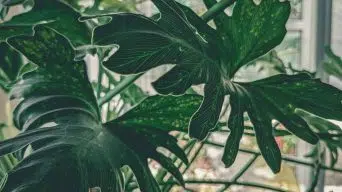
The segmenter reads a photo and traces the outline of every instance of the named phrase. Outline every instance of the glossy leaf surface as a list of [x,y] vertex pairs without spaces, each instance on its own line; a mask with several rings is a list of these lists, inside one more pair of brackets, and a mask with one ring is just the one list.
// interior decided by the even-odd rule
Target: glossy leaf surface
[[72,8],[58,0],[35,0],[33,8],[29,11],[25,13],[18,15],[14,17],[9,21],[0,24],[0,41],[6,41],[7,38],[14,36],[27,34],[32,36],[33,32],[32,30],[34,26],[44,24],[44,25],[54,29],[68,38],[74,46],[89,44],[91,39],[91,34],[85,23],[79,21],[80,14],[73,10]]
[[[228,124],[230,129],[234,129],[228,139],[223,159],[224,163],[229,166],[233,163],[237,153],[240,139],[243,132],[243,113],[247,112],[252,121],[260,150],[262,154],[274,172],[278,172],[280,168],[281,154],[275,141],[271,122],[275,119],[282,123],[288,130],[300,138],[312,144],[318,143],[318,138],[303,119],[294,113],[295,108],[301,108],[323,117],[339,119],[341,114],[332,112],[341,109],[341,91],[303,74],[293,76],[279,75],[254,82],[246,83],[233,82],[234,73],[241,67],[270,51],[282,41],[286,33],[285,25],[289,17],[290,11],[289,1],[281,2],[277,0],[263,1],[257,5],[251,0],[237,1],[231,17],[223,13],[215,19],[217,31],[210,27],[190,9],[172,1],[154,0],[153,2],[158,8],[160,12],[159,19],[155,20],[138,15],[130,14],[116,14],[111,16],[112,21],[108,26],[104,25],[94,30],[94,43],[102,45],[118,44],[120,47],[117,53],[113,55],[105,65],[113,71],[125,74],[140,73],[160,65],[171,63],[177,65],[153,84],[156,90],[162,94],[181,94],[193,84],[205,83],[204,98],[200,107],[190,119],[189,135],[203,141],[210,131],[214,130],[219,118],[225,95],[230,95],[230,103],[233,109]],[[206,3],[209,8],[216,2],[207,0]],[[115,22],[120,24],[114,27]],[[195,80],[192,74],[196,74]]]
[[[97,27],[94,32],[94,43],[101,45],[119,44],[120,48],[104,65],[115,72],[126,74],[139,73],[164,64],[178,64],[174,68],[154,84],[155,88],[160,92],[164,94],[183,94],[191,85],[206,81],[208,69],[217,71],[218,65],[218,50],[215,44],[217,37],[215,31],[208,26],[195,14],[185,7],[173,1],[159,0],[153,1],[160,11],[160,17],[156,20],[139,15],[127,13],[111,15],[111,21],[109,24]],[[199,28],[195,28],[190,24],[189,20],[196,21]],[[187,18],[183,9],[189,12],[192,16]],[[209,39],[215,39],[215,41],[209,41]]]
[[[101,124],[99,110],[90,84],[87,78],[84,62],[73,62],[74,53],[70,44],[64,37],[49,27],[36,26],[34,36],[22,36],[9,38],[9,43],[24,54],[28,59],[39,66],[37,70],[26,73],[11,91],[11,98],[21,99],[14,112],[14,120],[17,127],[25,131],[14,138],[2,142],[0,146],[0,155],[4,155],[21,149],[31,144],[34,151],[20,162],[13,170],[8,173],[8,179],[4,187],[4,192],[17,190],[24,191],[86,191],[90,188],[99,187],[104,191],[123,191],[121,167],[126,164],[133,170],[142,191],[159,191],[159,187],[148,167],[148,157],[156,160],[182,183],[182,176],[171,160],[156,150],[159,147],[163,147],[180,157],[183,161],[187,162],[185,154],[177,145],[177,140],[164,131],[158,126],[151,124],[143,124],[135,123],[134,126],[124,124],[119,120]],[[157,103],[163,100],[162,96],[152,98]],[[130,120],[137,122],[134,118],[140,118],[131,116]],[[65,56],[58,59],[59,53]],[[163,124],[171,128],[172,125]]]

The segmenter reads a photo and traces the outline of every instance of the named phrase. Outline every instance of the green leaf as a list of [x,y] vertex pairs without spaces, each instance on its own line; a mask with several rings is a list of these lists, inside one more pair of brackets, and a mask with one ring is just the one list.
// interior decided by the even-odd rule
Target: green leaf
[[[230,102],[232,106],[240,104],[240,111],[236,110],[232,111],[230,119],[228,123],[230,129],[239,129],[235,125],[235,120],[238,114],[243,118],[241,110],[248,113],[254,128],[259,148],[266,161],[274,172],[278,172],[280,168],[280,153],[275,141],[271,123],[272,118],[283,124],[290,132],[302,139],[312,144],[316,144],[319,139],[317,135],[301,117],[296,113],[296,109],[302,109],[325,118],[340,120],[342,116],[342,107],[341,103],[342,97],[342,92],[336,88],[324,83],[317,79],[313,79],[310,75],[304,73],[296,75],[278,75],[258,81],[247,83],[234,83],[231,94],[232,98]],[[235,153],[229,152],[223,158],[228,166],[232,160],[231,155]],[[233,134],[228,137],[227,145],[233,141],[237,136]],[[241,100],[240,102],[236,98]]]
[[[137,85],[135,84],[131,84],[130,86],[120,93],[120,95],[123,100],[125,104],[129,104],[132,106],[138,103],[143,99],[146,98],[147,94]],[[105,72],[106,74],[109,79],[109,82],[115,86],[116,86],[122,81],[126,78],[122,76],[119,81],[114,78],[113,79],[113,74],[110,73],[112,72],[106,71]],[[105,68],[104,70],[106,70]]]
[[198,95],[184,95],[179,97],[165,96],[153,96],[149,97],[143,101],[131,110],[122,116],[115,120],[121,124],[133,126],[140,125],[151,126],[151,125],[161,130],[170,131],[174,130],[179,131],[186,131],[188,127],[188,123],[192,115],[200,105],[202,97]]
[[224,95],[221,89],[223,88],[214,85],[210,85],[206,84],[204,90],[204,98],[202,103],[199,108],[196,112],[191,119],[189,129],[189,135],[192,137],[202,140],[204,140],[208,134],[209,131],[213,130],[216,126],[218,122],[224,100]]
[[2,191],[5,184],[7,180],[8,175],[6,174],[2,179],[1,177],[0,184],[0,190]]
[[[300,108],[326,118],[340,119],[342,114],[333,111],[341,111],[341,91],[303,74],[292,76],[280,75],[249,83],[237,83],[232,81],[233,76],[239,68],[270,51],[282,41],[286,33],[285,25],[289,17],[290,11],[290,2],[281,2],[277,0],[263,1],[257,6],[252,0],[238,1],[235,6],[232,17],[222,14],[215,19],[217,32],[211,28],[201,19],[187,7],[179,5],[175,1],[155,0],[153,2],[160,11],[159,19],[155,20],[134,14],[115,14],[110,16],[112,20],[109,24],[96,28],[94,32],[94,43],[101,45],[119,44],[120,48],[105,64],[109,69],[122,74],[140,73],[163,64],[175,64],[177,65],[153,84],[154,88],[161,94],[183,94],[191,85],[205,83],[204,98],[200,107],[191,118],[189,132],[190,136],[203,140],[215,127],[218,121],[225,95],[230,95],[230,105],[235,105],[228,123],[230,130],[234,129],[227,142],[223,160],[228,167],[234,162],[243,129],[242,123],[243,113],[247,112],[252,122],[260,150],[266,161],[274,172],[279,172],[281,163],[281,154],[274,138],[274,132],[271,121],[276,120],[282,123],[291,133],[312,144],[318,143],[318,137],[303,119],[295,113],[295,109]],[[208,0],[206,5],[211,6]]]
[[329,150],[331,159],[330,164],[331,167],[334,167],[338,161],[339,154],[339,150],[341,150],[342,148],[342,143],[341,139],[342,135],[342,128],[326,119],[324,119],[315,115],[309,113],[305,111],[298,109],[297,111],[296,109],[296,114],[300,115],[309,125],[312,129],[316,131],[320,138],[320,140],[324,142],[326,146]]
[[[52,29],[50,27],[39,25],[34,28],[37,32],[35,33],[37,38],[33,38],[29,36],[18,36],[7,39],[8,44],[9,44],[25,55],[30,61],[38,65],[46,67],[51,67],[49,64],[53,62],[57,65],[52,66],[53,68],[58,67],[66,67],[73,68],[72,63],[74,63],[74,59],[75,53],[74,49],[70,46],[64,46],[69,44],[69,41],[65,37],[61,35],[56,32],[51,32]],[[51,50],[59,50],[56,52],[51,52]],[[43,46],[36,46],[38,45],[45,45]]]
[[[219,67],[218,62],[217,40],[218,38],[215,31],[205,24],[206,23],[195,14],[191,12],[191,17],[187,17],[184,13],[190,13],[187,8],[173,1],[159,0],[153,0],[154,3],[158,8],[161,14],[159,19],[155,20],[140,15],[127,13],[115,14],[111,15],[111,21],[109,24],[97,27],[94,31],[94,44],[99,45],[105,45],[118,44],[120,47],[118,51],[103,64],[111,70],[123,74],[141,73],[155,67],[165,64],[177,64],[166,76],[155,83],[155,88],[160,92],[164,94],[182,94],[193,84],[199,84],[207,79],[206,73]],[[188,20],[198,22],[190,24]],[[215,38],[215,41],[210,40]]]
[[238,153],[240,141],[242,138],[244,131],[244,120],[243,115],[244,111],[243,106],[241,99],[232,97],[231,100],[231,110],[228,122],[228,128],[230,129],[230,133],[225,145],[223,157],[222,155],[222,162],[227,166],[225,167],[230,167],[234,162]]
[[62,34],[66,36],[71,42],[75,46],[89,44],[91,39],[91,34],[85,23],[79,21],[80,14],[75,11],[67,5],[57,0],[35,0],[33,8],[28,12],[14,17],[9,21],[0,24],[0,41],[6,41],[7,38],[20,35],[33,35],[32,27],[39,25],[44,25],[52,28]]
[[275,140],[273,134],[272,126],[271,121],[272,119],[263,111],[261,109],[257,104],[260,100],[255,100],[251,97],[251,104],[247,107],[247,111],[252,123],[253,123],[255,133],[257,141],[260,151],[266,162],[271,169],[274,173],[278,173],[280,171],[281,165],[281,153]]
[[341,78],[342,76],[342,59],[333,53],[333,52],[330,47],[326,47],[326,54],[328,57],[328,62],[327,60],[324,64],[324,68],[326,72],[337,77]]
[[[225,13],[220,14],[216,19],[214,19],[217,29],[227,50],[229,60],[226,65],[229,77],[233,77],[236,72],[239,68],[253,60],[265,54],[281,43],[287,31],[285,25],[289,17],[291,9],[290,2],[288,1],[281,2],[278,0],[262,0],[259,5],[256,5],[253,0],[243,0],[241,1],[237,1],[234,7],[233,13],[231,17],[226,15]],[[208,7],[212,7],[216,0],[204,0]]]
[[[220,75],[218,71],[220,67],[219,50],[220,41],[215,31],[211,28],[200,18],[188,8],[173,1],[155,0],[154,3],[158,8],[160,12],[160,17],[156,20],[134,14],[115,14],[111,16],[112,20],[109,24],[97,27],[94,31],[94,43],[97,45],[103,45],[118,44],[120,47],[118,51],[103,64],[109,69],[122,74],[140,73],[160,65],[172,63],[177,64],[174,68],[158,80],[153,83],[155,89],[162,94],[173,94],[177,95],[182,94],[193,84],[198,84],[215,79],[216,84]],[[215,109],[214,113],[210,114],[201,114],[204,108],[200,109],[193,118],[191,127],[195,127],[200,124],[204,126],[193,136],[201,138],[205,137],[209,129],[216,124],[221,106],[212,105]],[[220,90],[216,90],[222,93],[217,99],[217,103],[221,103],[223,99],[223,94]],[[206,123],[200,120],[202,116],[206,117]],[[190,128],[190,134],[193,134],[193,128]],[[206,102],[210,104],[210,96]],[[196,123],[195,119],[199,120]]]
[[11,48],[5,43],[0,43],[0,85],[2,89],[6,92],[10,90],[10,87],[12,83],[16,80],[20,72],[21,67],[23,66],[23,62],[20,54]]
[[[120,168],[125,165],[129,166],[135,175],[142,191],[160,192],[159,187],[153,177],[148,165],[148,159],[154,159],[163,166],[183,184],[182,177],[175,165],[165,156],[157,151],[157,147],[162,147],[179,156],[182,160],[186,161],[186,156],[177,144],[177,140],[164,131],[153,125],[137,123],[133,125],[125,124],[119,120],[112,121],[105,124],[101,123],[100,115],[93,91],[85,73],[85,64],[72,61],[74,56],[70,55],[72,48],[69,42],[54,30],[43,26],[36,26],[34,36],[26,36],[14,37],[9,40],[13,46],[38,65],[36,70],[25,73],[11,91],[11,98],[20,100],[14,111],[14,121],[17,127],[25,131],[13,138],[0,143],[0,156],[17,151],[29,145],[33,147],[33,152],[23,159],[13,170],[8,173],[8,179],[2,191],[21,191],[25,192],[38,191],[86,191],[90,188],[99,187],[104,191],[115,192],[124,191],[122,174]],[[41,54],[40,50],[48,50]],[[56,55],[61,57],[58,61]]]
[[[121,47],[105,64],[109,69],[122,74],[140,73],[163,64],[173,63],[178,64],[153,84],[154,88],[161,94],[182,94],[193,84],[207,83],[204,100],[200,108],[193,117],[190,124],[190,135],[202,140],[216,124],[220,113],[224,97],[229,91],[232,71],[230,68],[238,62],[234,55],[241,57],[251,57],[246,62],[264,54],[275,46],[275,40],[279,44],[286,32],[285,26],[290,8],[288,3],[281,3],[277,1],[262,2],[258,7],[251,1],[242,1],[237,6],[235,16],[225,18],[227,23],[243,25],[248,32],[237,34],[243,37],[243,42],[250,46],[241,51],[250,52],[249,56],[232,49],[227,39],[223,40],[226,35],[222,33],[222,28],[217,28],[223,41],[219,38],[217,32],[210,27],[190,9],[173,1],[156,0],[152,1],[160,11],[159,17],[156,21],[145,17],[133,14],[113,14],[111,24],[98,27],[94,32],[94,44],[106,45],[115,43]],[[236,19],[239,14],[239,10],[244,8],[261,15],[276,15],[280,24],[266,25],[270,19],[249,26],[254,27],[258,36],[251,38],[246,25],[237,23]],[[263,30],[275,29],[279,28],[281,34],[275,33],[275,36],[265,36]],[[225,28],[226,32],[235,34],[234,30],[239,26],[234,26],[235,28]],[[243,17],[250,16],[246,13],[241,13]]]

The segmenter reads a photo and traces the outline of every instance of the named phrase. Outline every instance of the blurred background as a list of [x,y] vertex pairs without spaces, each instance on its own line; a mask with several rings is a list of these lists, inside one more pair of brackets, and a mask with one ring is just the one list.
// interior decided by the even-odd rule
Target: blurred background
[[[268,191],[274,191],[269,189],[258,189],[240,185],[228,186],[218,182],[213,183],[209,181],[221,181],[233,179],[245,165],[251,162],[251,167],[239,177],[239,181],[259,183],[281,188],[290,191],[306,191],[315,178],[315,170],[313,166],[306,166],[316,160],[303,158],[316,148],[292,136],[278,137],[277,141],[288,160],[284,161],[282,171],[277,175],[272,174],[262,158],[254,152],[258,150],[253,136],[246,134],[241,142],[242,146],[235,164],[227,170],[221,162],[222,148],[229,133],[223,131],[210,135],[207,144],[190,142],[185,138],[182,144],[193,161],[189,168],[183,167],[186,179],[208,181],[203,184],[192,184],[186,186],[191,191],[205,192],[218,191],[251,191],[255,192]],[[287,25],[288,33],[281,45],[261,58],[254,61],[239,71],[236,77],[235,81],[250,81],[282,73],[294,74],[299,71],[307,71],[314,74],[325,82],[342,89],[341,79],[324,71],[323,64],[327,60],[326,47],[330,47],[335,54],[342,56],[342,0],[291,0],[292,13]],[[164,66],[152,70],[137,80],[135,86],[130,88],[121,96],[112,100],[109,104],[104,105],[103,114],[114,118],[146,96],[156,94],[150,84],[171,67]],[[71,5],[84,13],[91,14],[100,11],[120,11],[137,12],[150,16],[158,11],[149,0],[104,0],[100,1],[88,0],[67,0]],[[315,191],[342,192],[342,170],[332,171],[328,169],[324,169],[319,172],[317,181],[318,185]],[[0,122],[7,122],[10,117],[10,105],[5,92],[0,91]],[[97,57],[87,56],[87,62],[89,69],[89,76],[93,83],[97,84],[98,68]],[[201,0],[178,0],[182,3],[189,6],[201,16],[207,9]],[[9,9],[4,20],[29,8],[33,3],[29,1],[23,6],[19,6]],[[152,162],[150,166],[154,168],[156,176],[166,181],[170,177],[161,171],[159,165]],[[110,78],[103,78],[101,84],[111,89]],[[164,190],[177,191],[185,191],[180,188],[170,186]],[[229,114],[229,108],[222,112],[222,119],[226,119]],[[327,153],[322,160],[326,162],[332,161]],[[123,77],[113,73],[116,81],[120,81]],[[201,87],[193,87],[193,91],[201,93]],[[303,161],[300,163],[291,161],[292,157]],[[226,9],[226,14],[231,14],[233,7]],[[335,166],[342,168],[342,159]],[[215,27],[213,23],[209,24]],[[11,135],[16,133],[7,133]]]

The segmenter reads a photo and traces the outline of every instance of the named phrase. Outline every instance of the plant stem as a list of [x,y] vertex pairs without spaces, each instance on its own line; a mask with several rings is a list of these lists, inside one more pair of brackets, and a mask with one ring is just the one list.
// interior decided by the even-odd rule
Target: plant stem
[[143,73],[139,73],[141,74],[138,74],[126,77],[123,81],[122,81],[113,89],[108,92],[104,97],[100,98],[98,102],[99,104],[99,106],[101,106],[112,99],[115,96],[125,89],[130,85],[136,80],[143,75]]
[[189,164],[190,165],[186,167],[185,170],[184,169],[182,173],[184,174],[190,167],[190,166],[197,158],[204,145],[204,143],[201,143],[199,147],[197,149],[194,155],[190,161]]
[[[238,173],[234,176],[232,180],[233,182],[237,182],[240,177],[250,168],[259,156],[258,154],[254,154],[254,156],[246,163],[242,169],[240,169]],[[219,192],[223,192],[228,189],[231,185],[232,184],[227,184],[221,189],[217,191]]]
[[[185,180],[185,183],[188,184],[211,184],[215,185],[219,184],[228,185],[234,185],[247,186],[251,187],[264,189],[271,190],[279,192],[288,192],[290,191],[281,189],[271,186],[261,184],[250,182],[242,182],[234,181],[236,182],[221,180]],[[175,185],[179,184],[175,181],[168,181],[159,185],[166,185],[173,184]]]
[[[197,158],[204,145],[204,143],[201,143],[199,147],[195,150],[195,154],[194,155],[189,162],[189,164],[182,172],[183,175],[190,167],[190,166]],[[164,186],[163,191],[170,191],[170,190],[173,186],[174,184],[170,185],[168,185]],[[171,176],[167,181],[172,181],[172,180]],[[190,155],[192,148],[187,155],[188,156]],[[191,142],[195,141],[193,140],[191,141],[189,142]],[[195,146],[194,144],[193,148]]]
[[206,21],[209,21],[219,14],[223,12],[226,8],[232,5],[236,0],[221,0],[209,9],[208,10],[207,12],[202,15],[202,19]]
[[[286,156],[283,155],[282,160],[289,162],[295,163],[307,166],[314,167],[316,165],[309,162],[301,160],[298,158]],[[342,173],[342,169],[340,168],[335,168],[324,165],[321,165],[322,170],[323,169],[332,171]],[[256,154],[261,155],[261,153],[259,152],[247,149],[239,149],[240,153],[241,152],[252,154]],[[215,143],[213,142],[206,141],[205,144],[206,144],[218,147],[224,147],[224,145]]]
[[[138,74],[132,75],[126,78],[121,82],[113,89],[106,94],[103,98],[100,98],[98,102],[100,107],[101,106],[107,102],[126,88],[136,80],[144,74],[145,73],[142,73]],[[216,4],[205,13],[202,15],[202,19],[207,22],[214,18],[217,15],[222,11],[235,2],[235,0],[222,0]]]
[[103,66],[102,68],[101,62],[98,62],[99,67],[98,68],[98,77],[97,82],[96,93],[96,97],[99,99],[101,95],[102,81],[104,72],[103,74]]

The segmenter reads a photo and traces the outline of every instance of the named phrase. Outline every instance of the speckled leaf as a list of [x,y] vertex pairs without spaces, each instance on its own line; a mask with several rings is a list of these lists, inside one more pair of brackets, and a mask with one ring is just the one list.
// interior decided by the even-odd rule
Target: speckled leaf
[[[36,34],[31,37],[16,37],[10,39],[12,43],[16,41],[16,46],[21,47],[21,42],[37,42],[34,51],[47,50],[43,55],[26,50],[23,46],[22,52],[37,63],[38,69],[25,73],[11,91],[11,98],[19,101],[14,111],[14,124],[24,131],[18,136],[0,143],[0,156],[17,151],[29,145],[33,147],[33,152],[23,159],[13,170],[8,173],[8,179],[2,191],[7,192],[15,191],[30,192],[34,191],[41,192],[73,191],[80,192],[88,191],[89,188],[100,187],[102,191],[115,192],[124,191],[122,174],[120,168],[124,165],[129,165],[136,176],[139,185],[142,191],[160,192],[159,187],[153,177],[148,165],[148,159],[154,159],[167,169],[183,184],[181,174],[169,158],[157,151],[157,147],[163,147],[179,156],[183,161],[187,162],[185,154],[177,144],[177,140],[164,131],[158,129],[152,125],[146,126],[131,126],[114,122],[110,122],[106,124],[101,124],[100,113],[90,84],[85,73],[85,65],[81,63],[74,63],[72,55],[66,54],[64,58],[57,60],[55,48],[63,50],[73,50],[70,43],[54,30],[43,26],[35,27]],[[56,60],[41,60],[50,56]]]
[[103,45],[117,44],[120,46],[119,50],[103,64],[113,71],[123,74],[139,73],[164,64],[178,64],[162,79],[158,80],[155,84],[155,88],[163,94],[182,94],[193,84],[199,84],[207,79],[207,72],[218,68],[218,56],[217,41],[209,41],[209,39],[217,39],[217,35],[215,31],[205,24],[205,22],[193,13],[189,18],[193,21],[199,22],[192,25],[190,24],[184,10],[189,11],[186,7],[180,5],[174,1],[158,0],[152,1],[158,8],[161,13],[160,17],[156,20],[139,15],[126,13],[124,14],[115,14],[111,15],[111,21],[109,24],[97,27],[94,31],[94,44]]
[[167,131],[177,130],[178,131],[183,131],[187,129],[190,118],[199,106],[201,102],[202,97],[198,95],[184,95],[179,97],[165,96],[153,96],[148,98],[144,100],[139,104],[131,110],[122,116],[115,120],[121,124],[129,125],[134,126],[153,126],[159,129]]
[[338,56],[334,54],[330,47],[327,47],[326,50],[326,54],[328,57],[327,61],[324,64],[324,68],[326,72],[339,78],[342,78],[342,59]]
[[30,36],[16,36],[8,39],[8,43],[19,51],[23,54],[32,62],[38,65],[42,65],[45,67],[49,67],[48,63],[55,63],[55,67],[72,67],[74,60],[75,52],[73,48],[69,45],[69,41],[59,34],[48,27],[41,25],[34,28],[37,32],[35,33],[34,37]]
[[[259,5],[256,5],[253,0],[239,0],[234,7],[232,16],[228,16],[224,13],[220,14],[215,20],[216,27],[222,38],[228,54],[229,61],[226,65],[229,77],[232,77],[240,67],[257,58],[265,54],[281,43],[287,31],[285,25],[289,17],[291,9],[289,1],[280,2],[279,0],[262,0]],[[204,0],[208,7],[212,7],[216,0]]]
[[281,111],[286,115],[293,114],[296,108],[300,108],[319,116],[324,117],[322,118],[341,120],[342,118],[342,106],[341,102],[342,98],[342,91],[330,85],[324,83],[317,79],[312,78],[309,74],[304,73],[296,75],[278,75],[262,80],[257,81],[250,83],[241,83],[241,85],[248,89],[251,88],[260,96],[264,95],[266,103],[268,101],[278,108],[285,108]]
[[27,12],[14,17],[9,21],[0,24],[0,42],[5,40],[10,37],[25,34],[29,35],[32,34],[32,27],[39,24],[43,24],[52,28],[66,36],[70,40],[74,46],[82,45],[90,43],[91,38],[91,34],[85,23],[78,21],[80,14],[75,11],[67,5],[57,0],[35,0],[34,6],[31,10]]

